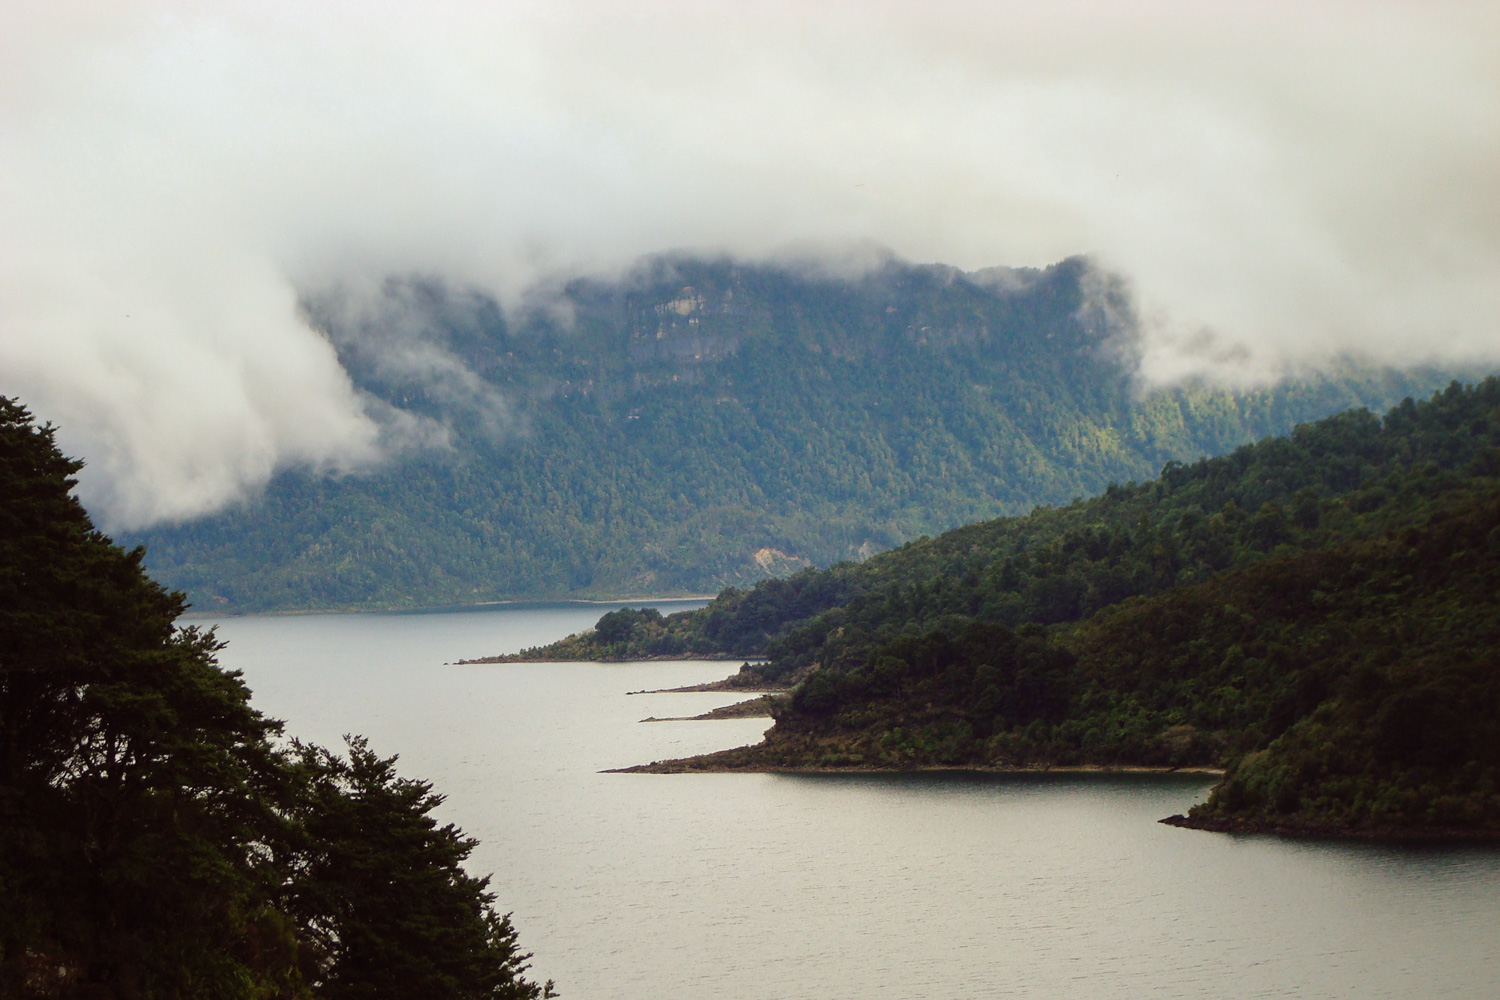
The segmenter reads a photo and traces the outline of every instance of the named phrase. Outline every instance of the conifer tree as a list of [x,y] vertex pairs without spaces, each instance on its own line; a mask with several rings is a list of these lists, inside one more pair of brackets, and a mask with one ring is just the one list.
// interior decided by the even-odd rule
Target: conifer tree
[[347,760],[319,747],[298,746],[308,791],[298,799],[310,844],[306,864],[295,887],[296,903],[322,958],[315,977],[319,995],[334,1000],[377,1000],[388,997],[442,997],[454,1000],[534,1000],[554,996],[551,982],[542,987],[523,978],[529,955],[521,952],[509,918],[495,913],[487,878],[471,878],[461,866],[477,844],[450,825],[440,826],[430,813],[444,801],[428,783],[398,777],[394,758],[379,758],[362,738],[349,738]]

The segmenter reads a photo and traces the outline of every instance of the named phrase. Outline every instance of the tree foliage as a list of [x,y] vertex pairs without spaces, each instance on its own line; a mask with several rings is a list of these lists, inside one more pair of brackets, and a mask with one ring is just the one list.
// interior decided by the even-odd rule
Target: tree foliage
[[[451,827],[438,828],[427,814],[439,801],[427,786],[400,779],[362,743],[352,743],[349,760],[309,747],[290,754],[277,740],[282,726],[255,711],[240,676],[217,667],[214,635],[174,625],[185,602],[144,575],[141,550],[126,551],[95,530],[71,491],[79,464],[59,454],[51,427],[38,427],[19,403],[0,398],[0,746],[0,994],[6,997],[191,998],[370,996],[538,997],[549,991],[526,981],[513,929],[493,912],[485,884],[458,868],[472,846]],[[402,934],[382,939],[382,965],[349,959],[367,952],[367,929],[405,909],[414,915]],[[353,908],[342,907],[340,861],[364,853],[370,878]],[[388,992],[391,968],[434,969],[442,992]],[[393,873],[424,888],[419,906]]]
[[394,758],[379,758],[362,738],[351,738],[346,758],[317,747],[298,745],[297,760],[307,784],[294,809],[307,840],[301,868],[293,884],[291,910],[299,915],[320,960],[313,983],[319,995],[335,1000],[378,1000],[385,997],[446,997],[455,1000],[536,1000],[551,990],[524,980],[527,955],[520,952],[509,917],[496,915],[487,879],[469,877],[461,867],[477,843],[450,825],[440,826],[430,814],[443,800],[428,783],[398,777]]
[[[734,757],[737,766],[842,766],[1139,764],[1228,766],[1230,775],[1196,819],[1329,829],[1500,828],[1500,499],[1500,379],[1466,389],[1456,384],[1424,403],[1403,402],[1380,421],[1361,411],[1342,415],[1192,466],[1169,465],[1158,480],[1029,517],[970,526],[836,572],[843,595],[810,615],[794,610],[762,631],[769,664],[741,669],[742,679],[801,681],[764,745]],[[714,613],[733,616],[747,598],[733,593],[722,604],[662,621],[690,646]],[[815,572],[774,592],[784,596],[831,586]]]
[[583,636],[570,652],[586,657],[590,646],[611,658],[626,658],[666,635],[683,654],[773,658],[757,675],[759,681],[797,678],[813,666],[855,656],[917,623],[958,615],[1018,627],[1025,624],[1053,626],[1079,621],[1127,598],[1160,594],[1281,553],[1324,548],[1419,520],[1435,501],[1500,474],[1500,382],[1491,378],[1467,390],[1456,383],[1420,405],[1406,400],[1381,419],[1356,409],[1191,465],[1168,463],[1159,479],[1137,485],[1111,485],[1099,496],[1058,508],[1040,507],[1027,516],[976,523],[872,557],[720,594],[708,607],[667,617],[647,629],[603,640],[596,634]]

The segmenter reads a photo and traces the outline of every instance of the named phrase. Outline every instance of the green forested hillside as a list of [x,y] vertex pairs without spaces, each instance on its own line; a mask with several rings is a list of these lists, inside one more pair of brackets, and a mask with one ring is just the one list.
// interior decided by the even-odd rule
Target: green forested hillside
[[964,528],[869,560],[725,595],[706,609],[664,619],[617,611],[568,650],[620,654],[654,642],[771,656],[769,664],[741,669],[741,684],[800,681],[764,744],[666,768],[1134,765],[1229,767],[1228,780],[1187,823],[1218,828],[1500,835],[1500,449],[1500,379],[1467,390],[1456,384],[1423,404],[1403,403],[1379,421],[1365,413],[1344,414],[1220,458],[1167,468],[1161,479],[1056,510]]
[[887,642],[810,673],[762,745],[676,764],[668,769],[710,768],[1132,765],[1229,767],[1227,779],[1186,823],[1206,828],[1500,836],[1500,492],[1461,492],[1431,506],[1422,522],[1323,551],[1279,554],[1254,566],[1153,598],[1128,600],[1061,634],[952,616],[905,629]]
[[148,546],[149,568],[205,610],[409,606],[548,596],[616,597],[708,592],[863,556],[954,526],[1097,493],[1110,483],[1152,477],[1167,462],[1214,454],[1352,406],[1384,407],[1447,382],[1433,371],[1352,370],[1238,395],[1199,386],[1142,394],[1134,376],[1134,344],[1117,317],[1126,306],[1078,259],[1041,271],[962,272],[893,262],[857,280],[820,276],[791,268],[658,258],[620,281],[575,281],[538,306],[506,314],[486,298],[421,282],[392,282],[375,305],[330,298],[307,303],[308,314],[325,329],[356,384],[395,428],[416,426],[427,445],[409,447],[379,469],[342,477],[283,470],[257,498],[215,517],[127,536]]
[[1133,486],[1111,485],[1098,497],[1017,517],[972,524],[874,557],[762,583],[747,590],[728,589],[704,609],[658,620],[631,609],[605,617],[599,629],[568,644],[568,654],[612,658],[673,653],[774,658],[761,672],[769,679],[801,675],[812,665],[867,648],[910,624],[959,614],[1015,627],[1026,624],[1049,626],[1075,621],[1126,598],[1165,592],[1289,549],[1320,549],[1411,522],[1430,498],[1468,487],[1489,475],[1500,436],[1500,382],[1491,378],[1469,390],[1455,384],[1421,405],[1407,400],[1379,419],[1364,410],[1349,411],[1192,465],[1170,463],[1158,479]]

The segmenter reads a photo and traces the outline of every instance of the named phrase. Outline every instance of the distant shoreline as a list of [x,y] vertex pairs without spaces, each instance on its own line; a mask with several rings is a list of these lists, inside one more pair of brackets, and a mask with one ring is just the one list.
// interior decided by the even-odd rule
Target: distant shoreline
[[[619,664],[661,662],[765,662],[762,658],[719,654],[668,654],[612,659],[588,659],[567,655],[547,656],[527,655],[523,653],[516,653],[457,660],[456,665],[528,663],[588,663]],[[693,686],[692,690],[722,690],[701,686]],[[687,689],[668,689],[674,694]],[[753,690],[743,689],[722,688],[726,690]],[[638,692],[640,693],[668,693],[664,692]],[[717,685],[725,682],[710,682]]]
[[626,774],[735,773],[842,774],[978,773],[1028,775],[1122,774],[1201,775],[1207,777],[1222,777],[1225,772],[1219,768],[1122,765],[1017,766],[1013,765],[926,765],[902,768],[859,764],[843,766],[783,765],[755,762],[733,763],[735,755],[761,745],[752,745],[700,756],[653,762],[649,764],[604,770],[598,773]]
[[1500,829],[1456,826],[1411,827],[1395,826],[1358,827],[1300,822],[1291,819],[1273,820],[1232,817],[1192,817],[1178,814],[1158,821],[1163,824],[1180,828],[1216,833],[1272,835],[1289,839],[1341,840],[1373,842],[1407,842],[1431,844],[1473,843],[1478,844],[1500,844]]
[[717,594],[663,597],[649,597],[614,599],[555,598],[534,598],[480,602],[472,604],[440,605],[413,607],[355,607],[310,609],[239,611],[213,611],[201,610],[196,606],[180,616],[179,620],[195,620],[226,618],[281,617],[334,614],[358,615],[362,614],[375,615],[465,613],[507,608],[551,608],[570,605],[585,606],[634,606],[713,601]]
[[732,703],[695,716],[661,717],[652,716],[639,721],[643,723],[686,721],[705,721],[726,719],[769,718],[773,717],[773,710],[779,699],[785,699],[785,692],[763,694],[758,697]]
[[[1188,775],[1222,778],[1226,771],[1216,768],[1127,765],[1011,766],[981,765],[926,765],[907,768],[868,765],[828,766],[757,763],[745,753],[762,745],[752,745],[704,755],[600,771],[604,774],[720,774],[724,773],[808,775],[935,774],[984,774],[1021,776],[1132,775]],[[1287,839],[1440,845],[1500,845],[1500,829],[1453,826],[1415,827],[1390,826],[1358,827],[1304,823],[1294,821],[1215,817],[1191,817],[1178,814],[1157,821],[1162,824],[1184,829],[1225,834],[1272,835]]]

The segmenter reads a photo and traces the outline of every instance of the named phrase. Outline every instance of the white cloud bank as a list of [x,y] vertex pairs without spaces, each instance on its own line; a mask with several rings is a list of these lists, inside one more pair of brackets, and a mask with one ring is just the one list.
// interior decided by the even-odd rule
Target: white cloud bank
[[875,241],[908,258],[967,266],[1037,265],[1082,252],[1130,277],[1148,322],[1147,374],[1167,379],[1214,363],[1192,343],[1240,348],[1239,378],[1353,354],[1389,361],[1500,359],[1500,10],[1494,3],[905,3],[301,3],[123,3],[10,0],[0,7],[0,386],[62,425],[65,445],[90,460],[85,493],[115,527],[196,515],[244,494],[286,463],[353,468],[381,454],[380,432],[326,344],[298,318],[297,293],[393,273],[430,272],[513,296],[541,274],[617,267],[640,254],[687,246],[759,257],[789,243]]

